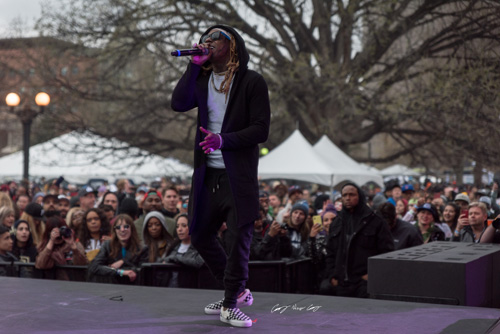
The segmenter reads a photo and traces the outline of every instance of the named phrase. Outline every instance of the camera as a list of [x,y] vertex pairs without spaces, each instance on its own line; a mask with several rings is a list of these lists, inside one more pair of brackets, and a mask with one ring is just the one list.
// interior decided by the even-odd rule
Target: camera
[[500,229],[500,218],[495,218],[497,219],[493,220],[492,225],[495,229]]
[[65,226],[63,226],[59,228],[60,233],[60,237],[63,238],[70,238],[72,235],[72,231],[69,227]]
[[280,228],[284,230],[288,230],[288,225],[285,223],[280,223]]

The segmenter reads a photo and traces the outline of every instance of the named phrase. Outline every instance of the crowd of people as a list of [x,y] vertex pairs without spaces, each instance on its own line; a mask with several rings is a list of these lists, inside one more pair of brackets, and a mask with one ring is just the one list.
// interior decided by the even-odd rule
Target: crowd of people
[[[367,297],[368,257],[436,241],[483,243],[500,242],[499,226],[498,183],[486,188],[411,183],[401,184],[390,180],[383,191],[363,188],[353,183],[345,183],[337,193],[313,191],[308,187],[288,186],[285,182],[261,183],[259,196],[260,216],[254,223],[250,254],[250,261],[310,259],[314,267],[315,291],[320,294],[357,297]],[[2,184],[0,194],[0,261],[8,262],[17,261],[32,263],[40,270],[56,268],[54,279],[70,280],[64,268],[55,265],[87,265],[90,281],[133,284],[142,263],[174,263],[195,268],[203,267],[204,261],[191,242],[188,223],[187,196],[182,196],[179,187],[168,183],[133,186],[124,178],[115,185],[103,185],[96,189],[86,185],[78,189],[66,189],[57,184],[26,187],[13,182]],[[218,240],[226,251],[227,228],[224,223],[218,233]],[[175,276],[168,286],[179,286]]]

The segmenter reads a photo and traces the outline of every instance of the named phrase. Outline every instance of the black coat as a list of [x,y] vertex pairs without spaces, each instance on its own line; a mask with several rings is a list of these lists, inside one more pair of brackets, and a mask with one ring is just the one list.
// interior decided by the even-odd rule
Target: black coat
[[[207,32],[214,27],[219,27],[229,32],[236,38],[240,63],[239,69],[234,78],[220,134],[223,140],[223,146],[221,150],[235,202],[239,226],[252,222],[259,217],[258,185],[257,172],[259,156],[258,144],[266,141],[269,133],[270,117],[270,108],[267,85],[263,77],[256,72],[247,69],[248,55],[242,38],[234,29],[224,26],[215,26],[208,29]],[[210,73],[203,73],[201,66],[189,62],[186,71],[175,88],[172,97],[171,105],[173,110],[183,112],[198,107],[198,117],[197,126],[207,128],[208,122],[208,111],[207,102]],[[190,231],[204,217],[198,217],[198,209],[206,168],[207,158],[199,144],[204,138],[202,134],[197,128],[194,149],[194,169],[189,206]]]
[[[388,225],[381,217],[377,215],[366,205],[363,192],[356,186],[360,195],[358,204],[355,208],[354,213],[350,213],[344,208],[332,222],[329,230],[329,234],[326,246],[326,276],[330,281],[333,277],[341,284],[345,281],[355,283],[368,273],[368,258],[377,255],[394,250],[393,240]],[[352,236],[348,242],[347,238],[348,224],[353,224]]]

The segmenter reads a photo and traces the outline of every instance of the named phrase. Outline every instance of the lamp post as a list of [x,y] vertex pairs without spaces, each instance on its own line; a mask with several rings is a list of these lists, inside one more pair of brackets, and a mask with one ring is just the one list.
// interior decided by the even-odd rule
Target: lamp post
[[10,107],[12,112],[21,120],[23,127],[23,152],[24,156],[23,179],[27,182],[29,182],[29,159],[30,141],[31,125],[33,120],[40,114],[44,112],[44,107],[48,106],[50,102],[50,97],[47,93],[41,92],[36,95],[35,100],[36,104],[40,107],[39,111],[34,110],[28,105],[26,105],[20,109],[16,110],[16,107],[20,104],[21,100],[18,94],[14,93],[9,93],[6,98],[6,104]]

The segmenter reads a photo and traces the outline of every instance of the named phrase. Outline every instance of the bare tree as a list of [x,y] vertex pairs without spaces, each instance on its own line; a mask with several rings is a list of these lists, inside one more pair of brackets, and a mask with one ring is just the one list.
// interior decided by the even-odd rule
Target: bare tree
[[352,145],[364,143],[380,135],[390,136],[394,143],[391,150],[380,156],[372,157],[372,162],[389,162],[402,156],[409,156],[417,163],[451,163],[459,150],[462,157],[490,164],[498,163],[500,155],[495,145],[480,145],[481,139],[496,140],[498,135],[494,126],[499,118],[497,105],[500,4],[492,0],[245,0],[238,1],[162,0],[81,0],[67,2],[68,7],[57,13],[47,8],[38,26],[41,32],[66,40],[91,50],[96,66],[88,71],[83,86],[64,81],[58,83],[80,99],[93,101],[93,116],[83,117],[96,131],[130,141],[158,153],[179,153],[190,148],[195,129],[195,113],[176,114],[169,109],[170,92],[184,69],[185,62],[168,56],[171,49],[190,46],[207,27],[215,23],[226,23],[241,31],[251,53],[251,66],[264,73],[269,85],[273,114],[269,147],[277,145],[299,124],[300,129],[312,143],[326,133],[345,151]]

